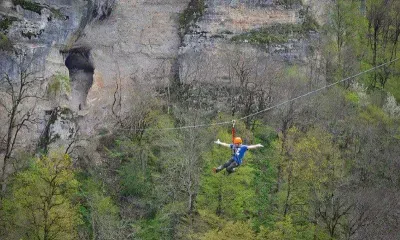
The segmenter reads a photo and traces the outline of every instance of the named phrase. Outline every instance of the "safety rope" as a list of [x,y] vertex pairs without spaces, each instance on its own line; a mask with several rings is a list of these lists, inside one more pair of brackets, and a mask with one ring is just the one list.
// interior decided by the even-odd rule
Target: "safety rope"
[[232,144],[234,142],[236,130],[235,132],[235,126],[236,120],[232,120]]
[[[237,120],[243,120],[254,116],[259,114],[273,109],[296,100],[313,94],[338,84],[349,80],[382,67],[396,61],[400,59],[400,58],[395,58],[397,59],[392,60],[359,73],[354,75],[335,82],[324,86],[315,90],[306,93],[280,103],[267,108],[248,115],[240,118]],[[221,125],[232,124],[235,120],[231,120],[233,121],[228,121],[212,123],[208,124],[190,125],[186,126],[169,128],[148,128],[144,129],[132,128],[126,129],[128,128],[116,128],[121,130],[136,131],[154,131],[171,130],[175,130],[195,128],[214,126]],[[233,132],[235,130],[232,130],[232,134]]]
[[[236,131],[235,130],[235,126],[236,120],[232,120],[232,144],[234,144],[235,135]],[[232,148],[232,154],[235,155],[235,148]]]

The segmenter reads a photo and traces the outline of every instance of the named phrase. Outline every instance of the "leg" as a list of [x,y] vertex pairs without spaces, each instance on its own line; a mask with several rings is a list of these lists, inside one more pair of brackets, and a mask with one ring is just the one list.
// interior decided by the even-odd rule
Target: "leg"
[[229,174],[234,172],[236,167],[239,165],[234,161],[226,168],[226,170]]
[[234,159],[233,158],[231,159],[222,165],[218,167],[213,169],[215,171],[213,172],[218,172],[228,167],[233,163],[235,163]]

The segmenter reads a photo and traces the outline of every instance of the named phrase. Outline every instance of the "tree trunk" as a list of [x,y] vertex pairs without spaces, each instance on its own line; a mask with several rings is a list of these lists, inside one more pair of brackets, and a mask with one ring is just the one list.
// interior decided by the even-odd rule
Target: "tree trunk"
[[2,173],[1,178],[2,190],[0,195],[3,196],[3,195],[6,191],[7,185],[6,180],[7,182],[7,174],[6,172],[9,159],[10,159],[13,148],[13,137],[12,139],[13,134],[15,119],[16,112],[17,108],[17,106],[13,106],[12,112],[11,112],[10,116],[10,120],[7,133],[6,148],[5,154],[3,160]]
[[292,178],[291,173],[290,171],[288,178],[288,186],[287,193],[285,201],[284,216],[285,218],[287,214],[288,213],[290,204],[289,203],[291,192],[291,186]]

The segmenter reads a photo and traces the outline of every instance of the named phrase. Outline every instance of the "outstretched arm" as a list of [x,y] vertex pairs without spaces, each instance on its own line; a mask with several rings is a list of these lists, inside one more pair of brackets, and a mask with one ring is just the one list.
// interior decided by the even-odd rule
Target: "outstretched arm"
[[248,145],[247,148],[250,149],[255,149],[261,147],[263,147],[263,145],[259,144],[255,144],[257,145]]
[[218,139],[218,140],[213,143],[215,143],[226,147],[230,147],[230,144],[222,142]]

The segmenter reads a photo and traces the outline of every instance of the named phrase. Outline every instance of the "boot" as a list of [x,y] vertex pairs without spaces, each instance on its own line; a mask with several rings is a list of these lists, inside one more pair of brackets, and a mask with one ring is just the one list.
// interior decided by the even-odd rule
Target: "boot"
[[228,175],[234,173],[236,170],[236,168],[232,168],[228,170],[227,168],[227,171]]
[[220,166],[216,168],[214,166],[213,171],[215,173],[217,173],[222,170],[222,166]]

